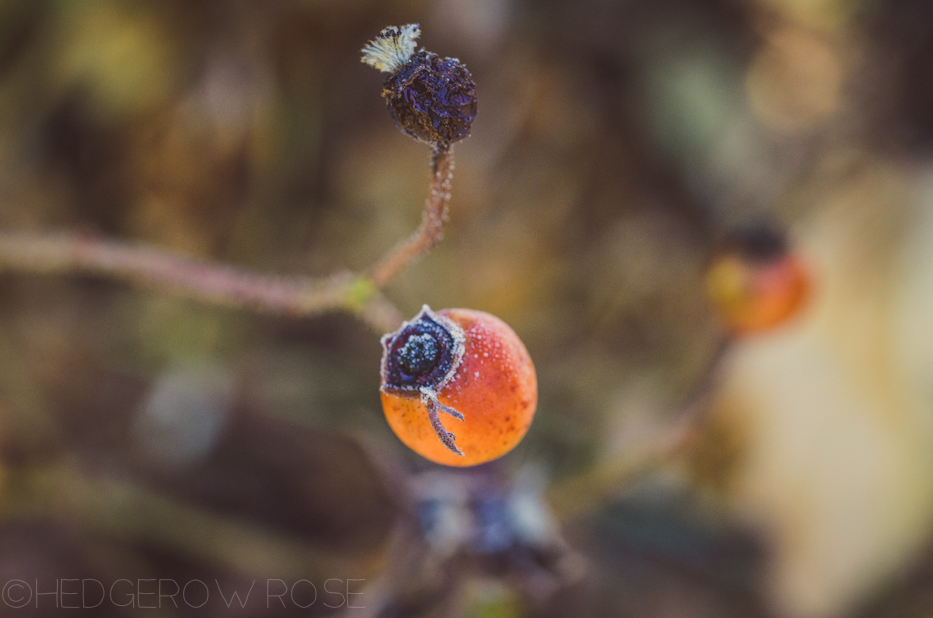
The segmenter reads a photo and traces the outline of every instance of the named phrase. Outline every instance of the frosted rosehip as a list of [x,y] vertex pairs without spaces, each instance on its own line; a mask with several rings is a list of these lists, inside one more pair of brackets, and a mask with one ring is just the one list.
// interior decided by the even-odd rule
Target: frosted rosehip
[[526,348],[511,328],[492,314],[468,309],[447,309],[435,312],[426,307],[397,331],[382,337],[381,396],[386,418],[396,435],[411,449],[434,462],[454,466],[472,466],[503,456],[520,442],[530,426],[537,404],[537,385],[534,367]]

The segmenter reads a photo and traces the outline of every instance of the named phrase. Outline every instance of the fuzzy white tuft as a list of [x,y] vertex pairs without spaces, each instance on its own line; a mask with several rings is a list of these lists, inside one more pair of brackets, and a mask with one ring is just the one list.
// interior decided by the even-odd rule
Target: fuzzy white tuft
[[402,26],[385,28],[374,40],[369,42],[362,50],[363,55],[361,61],[383,72],[396,73],[406,64],[415,51],[416,45],[415,41],[420,35],[420,26],[416,24],[409,24]]

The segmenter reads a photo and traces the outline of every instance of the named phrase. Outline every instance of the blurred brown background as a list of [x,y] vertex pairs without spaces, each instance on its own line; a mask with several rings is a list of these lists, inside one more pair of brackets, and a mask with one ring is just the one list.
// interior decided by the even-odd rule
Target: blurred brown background
[[[316,274],[363,269],[417,226],[427,186],[429,151],[395,129],[380,98],[381,76],[359,62],[359,49],[386,25],[420,22],[425,48],[463,60],[478,83],[479,110],[472,137],[457,146],[451,215],[443,244],[393,282],[386,294],[409,316],[421,307],[469,307],[495,313],[520,333],[536,363],[540,387],[538,415],[525,441],[489,473],[506,479],[531,469],[541,490],[651,440],[705,373],[721,334],[704,297],[703,267],[715,240],[735,225],[758,219],[783,221],[816,274],[815,296],[805,315],[773,334],[736,344],[720,370],[711,423],[686,459],[562,528],[582,567],[541,590],[511,556],[501,568],[433,556],[414,559],[445,566],[441,585],[413,566],[400,584],[379,578],[400,567],[398,522],[412,516],[409,476],[433,468],[402,448],[381,418],[378,336],[345,314],[298,321],[220,309],[100,279],[4,275],[0,279],[0,429],[4,467],[0,506],[0,584],[19,578],[49,591],[60,578],[201,580],[232,588],[260,582],[247,608],[229,608],[215,596],[202,610],[164,605],[160,615],[331,615],[322,587],[327,578],[360,579],[361,603],[386,615],[547,616],[924,616],[933,614],[933,561],[925,559],[933,517],[933,4],[927,0],[614,0],[259,1],[2,0],[0,4],[0,227],[4,230],[87,230],[266,272]],[[267,578],[313,581],[322,593],[310,609],[264,605]],[[15,610],[4,596],[0,615],[55,615],[55,595]],[[107,602],[89,613],[116,617],[146,610]]]

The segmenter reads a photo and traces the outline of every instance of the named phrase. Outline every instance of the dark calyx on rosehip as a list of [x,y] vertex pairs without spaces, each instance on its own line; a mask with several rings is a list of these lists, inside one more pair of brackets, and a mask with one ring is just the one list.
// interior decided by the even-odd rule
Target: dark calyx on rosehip
[[440,389],[450,379],[457,368],[463,353],[463,330],[448,320],[424,307],[414,319],[406,323],[398,332],[385,336],[382,342],[386,352],[382,370],[383,374],[384,389],[392,391],[411,391],[421,394],[424,389]]
[[415,318],[405,323],[397,332],[386,335],[382,339],[384,353],[381,367],[382,391],[404,397],[418,397],[426,406],[430,423],[438,439],[453,453],[462,456],[462,452],[455,444],[456,436],[446,430],[438,415],[439,411],[459,420],[465,419],[457,409],[439,403],[437,392],[454,378],[464,353],[464,334],[462,328],[447,318],[433,312],[426,304]]
[[475,84],[470,73],[458,59],[441,57],[423,49],[415,52],[415,40],[421,32],[417,23],[404,26],[386,28],[363,49],[362,61],[389,74],[384,83],[383,93],[390,113],[402,131],[414,138],[446,149],[452,143],[468,136],[477,110]]

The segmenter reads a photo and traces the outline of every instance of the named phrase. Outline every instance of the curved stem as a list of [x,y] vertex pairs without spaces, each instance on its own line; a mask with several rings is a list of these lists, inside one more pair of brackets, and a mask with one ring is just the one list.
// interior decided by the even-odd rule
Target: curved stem
[[450,197],[450,188],[453,165],[453,151],[448,147],[435,146],[432,161],[432,176],[420,226],[414,233],[391,250],[370,269],[373,282],[379,289],[386,285],[405,268],[429,251],[443,238],[443,227],[447,217],[447,207]]
[[170,291],[182,296],[213,304],[298,317],[306,317],[340,309],[355,314],[380,333],[395,329],[402,320],[400,313],[378,290],[368,277],[342,271],[326,277],[280,276],[249,272],[230,265],[179,255],[150,246],[105,239],[89,234],[54,234],[0,233],[0,272],[97,275]]
[[64,234],[46,235],[22,233],[0,233],[0,272],[13,271],[50,274],[87,273],[168,289],[178,294],[210,303],[295,316],[305,316],[336,308],[356,310],[369,299],[370,293],[360,289],[362,281],[350,273],[339,273],[323,278],[266,275],[244,271],[232,266],[174,254],[146,245],[107,240],[89,234]]
[[91,234],[56,234],[0,233],[0,272],[63,274],[91,274],[164,289],[204,302],[265,312],[304,317],[337,310],[354,313],[381,333],[393,330],[403,321],[400,312],[379,291],[405,268],[436,245],[441,240],[450,192],[452,154],[449,148],[435,147],[432,160],[432,177],[421,225],[411,236],[390,251],[370,269],[371,275],[340,272],[326,277],[280,276],[248,272],[233,266],[179,255],[150,246],[105,239]]
[[717,343],[701,375],[686,397],[676,420],[664,429],[658,438],[640,449],[629,449],[622,455],[599,463],[580,474],[559,482],[547,491],[546,497],[556,517],[562,521],[567,521],[595,509],[650,473],[678,459],[692,444],[705,425],[709,408],[709,404],[721,363],[732,342],[730,337],[724,336]]

